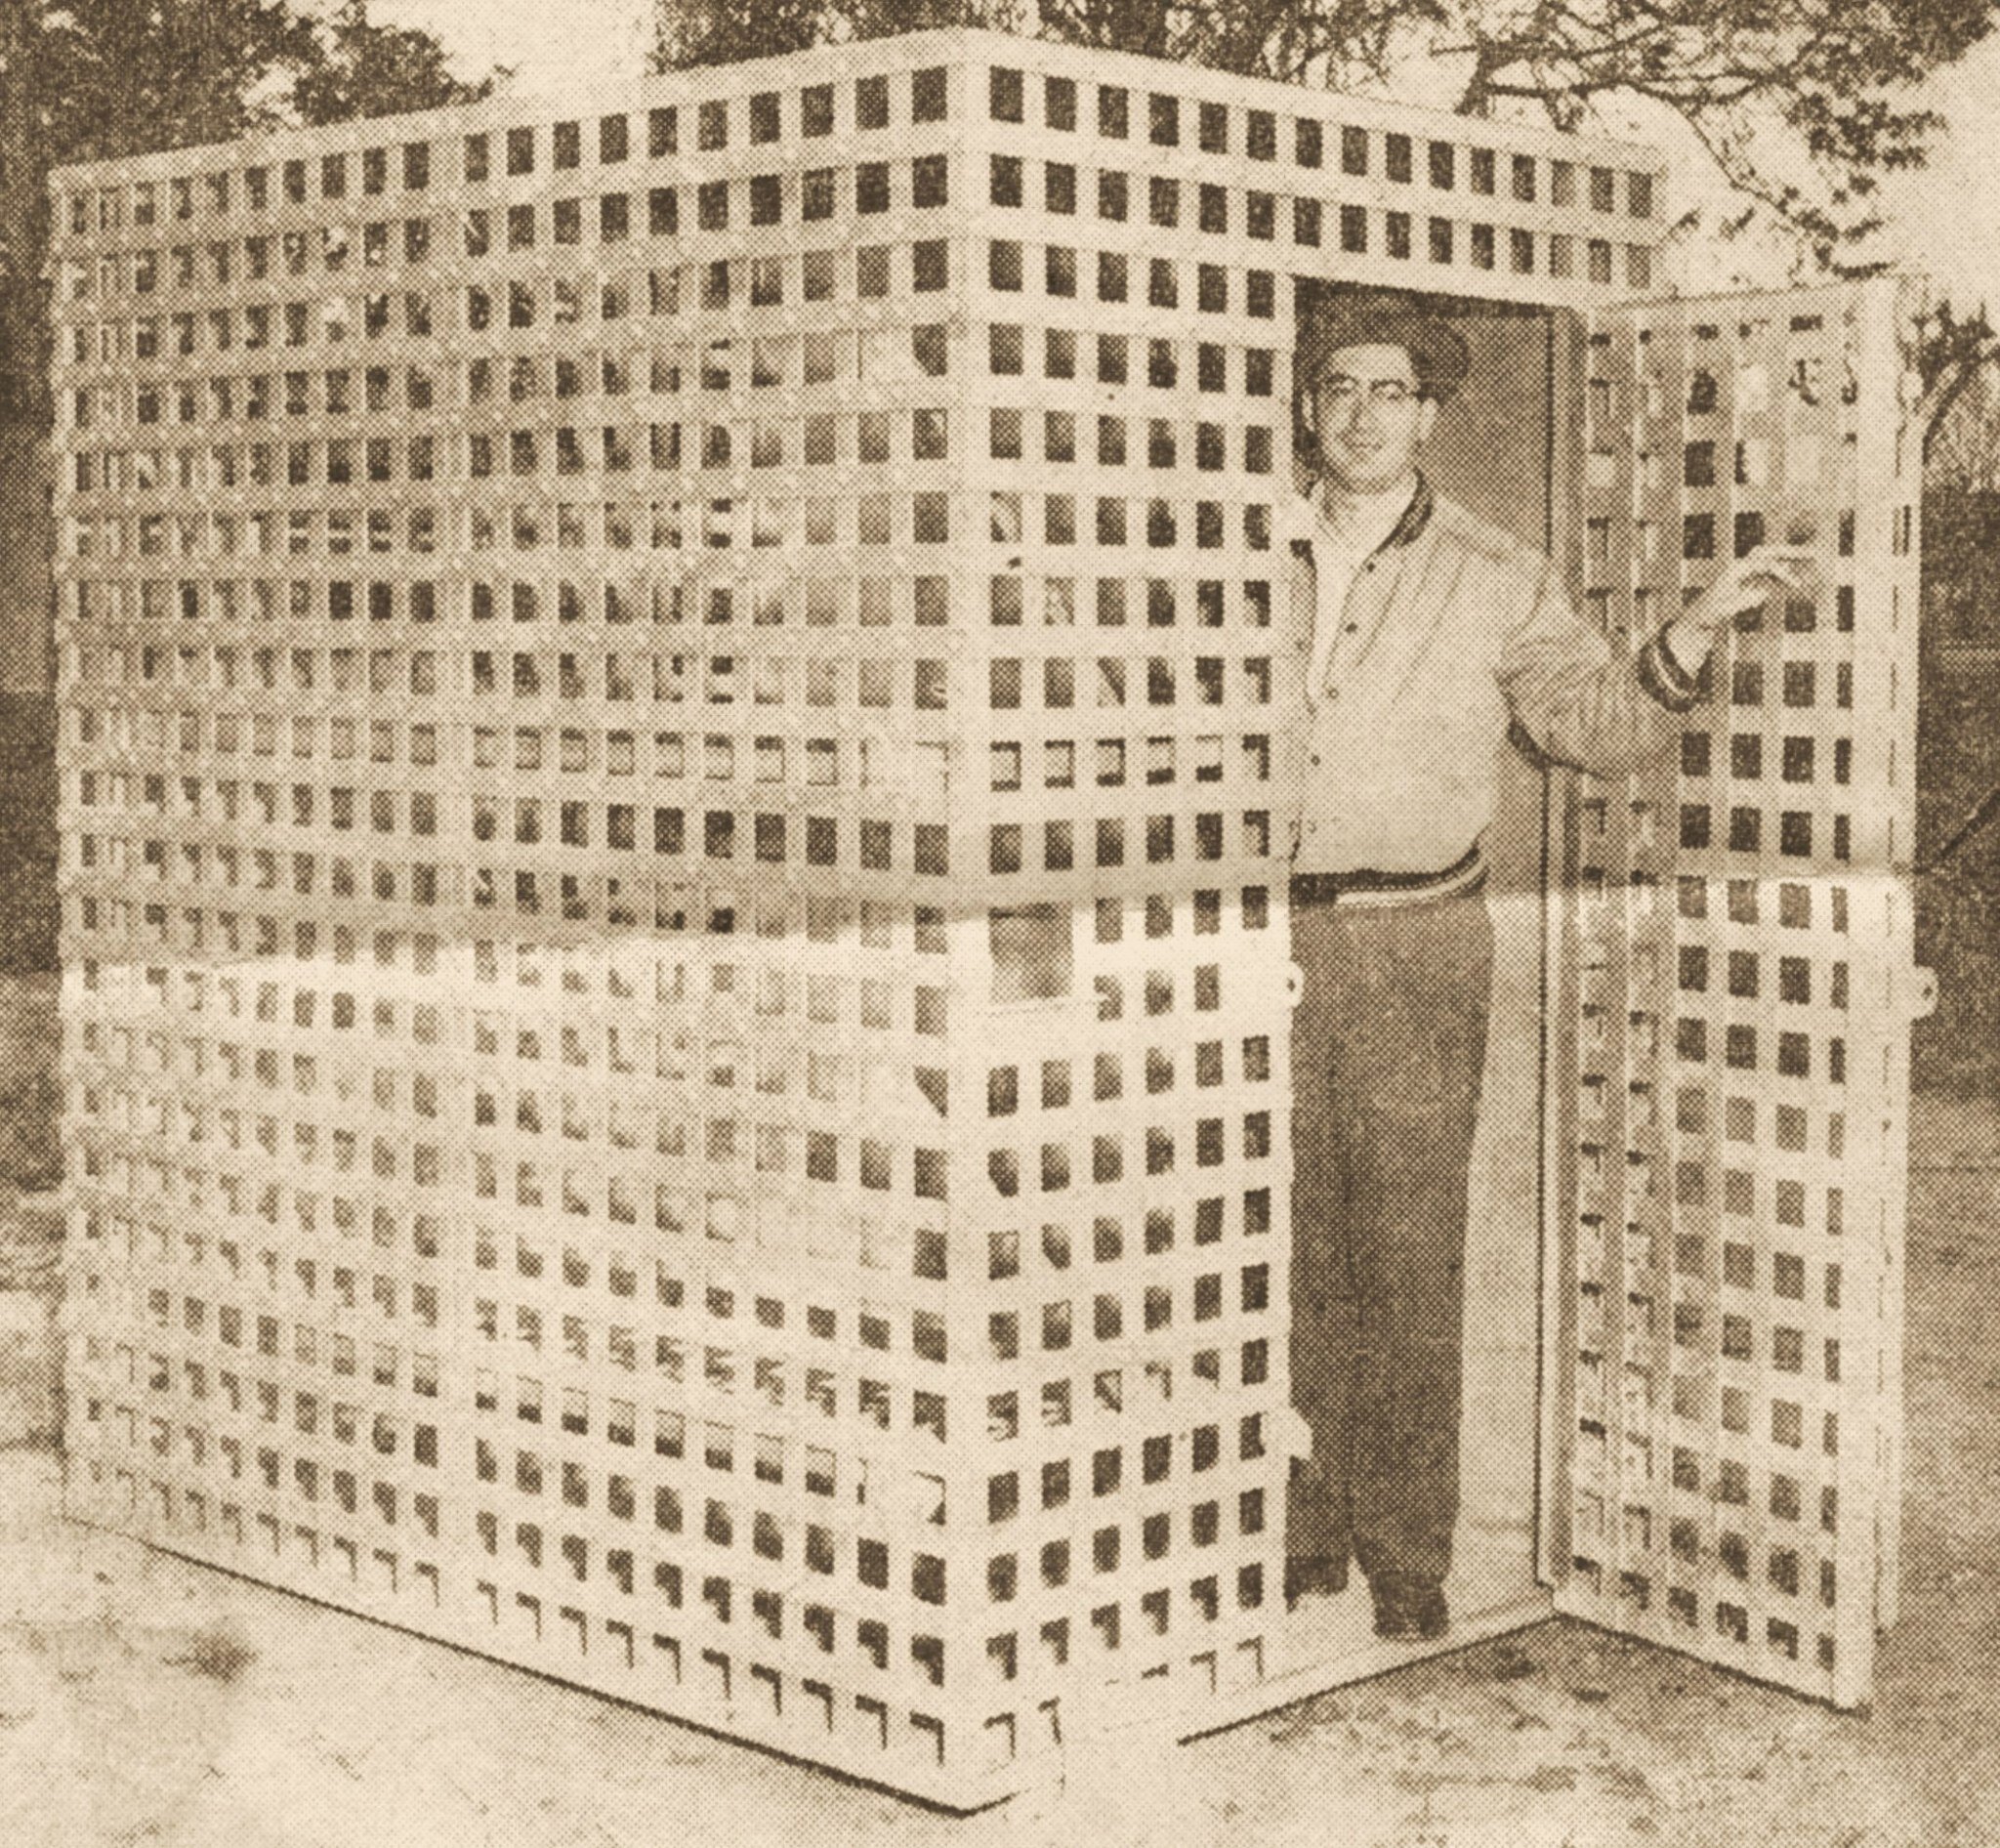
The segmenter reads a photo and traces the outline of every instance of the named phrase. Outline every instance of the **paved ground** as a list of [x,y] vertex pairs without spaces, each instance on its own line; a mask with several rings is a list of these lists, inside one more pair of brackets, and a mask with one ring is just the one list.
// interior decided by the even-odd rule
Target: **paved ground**
[[1909,1271],[1909,1491],[1904,1617],[1885,1652],[1873,1716],[1842,1716],[1562,1623],[1405,1671],[1181,1750],[1085,1765],[1067,1787],[961,1823],[491,1664],[464,1658],[57,1523],[55,1460],[44,1452],[0,1454],[0,1845],[104,1848],[622,1848],[662,1843],[1077,1844],[1365,1844],[1367,1848],[1590,1848],[1625,1842],[1786,1848],[1978,1848],[2000,1842],[2000,1110],[1927,1099],[1919,1108]]

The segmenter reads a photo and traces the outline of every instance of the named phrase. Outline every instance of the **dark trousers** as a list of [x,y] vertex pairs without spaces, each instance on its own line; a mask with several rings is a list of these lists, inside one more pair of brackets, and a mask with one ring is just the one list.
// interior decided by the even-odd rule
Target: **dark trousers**
[[1293,947],[1305,981],[1293,1027],[1293,1250],[1291,1360],[1294,1401],[1312,1431],[1312,1456],[1295,1469],[1289,1513],[1289,1553],[1357,1563],[1365,1574],[1440,1581],[1448,1570],[1458,1510],[1465,1249],[1470,1161],[1484,1062],[1493,941],[1483,899],[1478,894],[1386,906],[1320,901],[1293,906]]

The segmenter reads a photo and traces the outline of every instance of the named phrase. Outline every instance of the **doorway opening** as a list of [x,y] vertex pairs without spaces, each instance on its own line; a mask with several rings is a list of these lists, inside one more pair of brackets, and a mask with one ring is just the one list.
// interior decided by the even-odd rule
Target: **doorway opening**
[[[1537,1620],[1551,1610],[1537,1572],[1537,1498],[1543,1247],[1543,1079],[1547,981],[1544,891],[1547,778],[1522,742],[1510,741],[1499,750],[1497,811],[1485,844],[1489,870],[1486,903],[1494,933],[1494,972],[1485,1067],[1469,1188],[1459,1513],[1446,1590],[1453,1620],[1447,1636],[1434,1643],[1377,1641],[1367,1581],[1352,1571],[1345,1591],[1303,1596],[1290,1610],[1275,1682],[1331,1686]],[[1422,461],[1435,492],[1538,549],[1562,555],[1566,526],[1562,429],[1557,415],[1564,322],[1547,308],[1427,295],[1416,298],[1424,312],[1448,317],[1468,342],[1473,362],[1464,387],[1440,412]],[[1302,331],[1333,302],[1391,292],[1301,280],[1295,290],[1296,326]]]

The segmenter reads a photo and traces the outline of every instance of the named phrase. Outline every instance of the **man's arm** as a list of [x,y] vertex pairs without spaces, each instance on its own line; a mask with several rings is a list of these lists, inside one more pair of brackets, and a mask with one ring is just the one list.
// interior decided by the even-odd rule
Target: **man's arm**
[[1629,770],[1663,748],[1671,735],[1671,716],[1691,709],[1700,698],[1703,657],[1692,662],[1658,635],[1647,640],[1632,662],[1615,655],[1607,639],[1577,617],[1551,563],[1540,561],[1503,645],[1498,676],[1513,718],[1545,756],[1573,767],[1609,775]]
[[1798,591],[1808,582],[1813,562],[1803,552],[1766,548],[1736,562],[1668,626],[1646,641],[1630,667],[1615,656],[1605,639],[1576,616],[1552,563],[1545,561],[1503,648],[1499,676],[1513,715],[1546,756],[1573,766],[1605,774],[1631,769],[1666,744],[1671,734],[1670,716],[1690,710],[1701,698],[1702,676],[1717,634],[1739,615],[1760,607],[1776,591]]

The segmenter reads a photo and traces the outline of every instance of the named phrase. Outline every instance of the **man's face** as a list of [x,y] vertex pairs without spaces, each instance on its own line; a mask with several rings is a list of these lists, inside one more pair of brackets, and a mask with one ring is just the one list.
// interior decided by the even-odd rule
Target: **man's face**
[[1357,345],[1337,350],[1315,390],[1319,448],[1336,485],[1363,493],[1389,488],[1408,474],[1437,418],[1437,402],[1418,396],[1416,376],[1408,350],[1396,345]]

